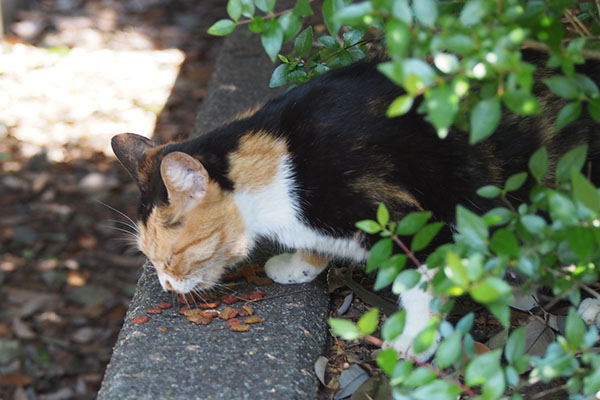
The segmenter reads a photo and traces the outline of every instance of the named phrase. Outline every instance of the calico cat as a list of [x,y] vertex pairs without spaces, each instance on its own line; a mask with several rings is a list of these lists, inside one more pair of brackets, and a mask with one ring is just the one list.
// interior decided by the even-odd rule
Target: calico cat
[[[361,233],[355,226],[356,221],[373,217],[380,201],[386,204],[394,221],[413,211],[430,210],[438,220],[453,224],[457,203],[480,213],[498,205],[496,201],[477,196],[474,191],[487,184],[502,185],[511,174],[526,170],[529,156],[544,144],[548,149],[552,168],[562,153],[583,143],[588,143],[592,180],[600,184],[600,127],[586,115],[557,133],[553,133],[557,112],[565,103],[539,83],[535,87],[545,114],[535,117],[525,117],[506,112],[496,132],[485,141],[471,147],[464,132],[452,131],[446,139],[440,141],[434,129],[417,111],[418,101],[407,114],[394,118],[386,118],[386,109],[403,91],[377,71],[375,59],[331,71],[267,103],[262,107],[210,132],[183,142],[158,145],[141,136],[129,133],[115,136],[112,140],[113,151],[140,188],[138,246],[155,267],[163,290],[180,293],[208,289],[218,282],[225,269],[247,258],[260,238],[267,238],[295,252],[274,256],[265,265],[268,276],[280,283],[309,282],[322,272],[333,257],[363,263],[375,238]],[[424,327],[430,315],[431,294],[416,288],[401,295],[401,301],[407,310],[406,329],[391,345],[402,355],[412,355],[411,341]],[[600,67],[588,64],[579,69],[599,83]],[[516,204],[528,197],[528,184],[511,199]],[[450,239],[450,228],[439,236],[441,241]],[[429,358],[431,351],[418,357]]]

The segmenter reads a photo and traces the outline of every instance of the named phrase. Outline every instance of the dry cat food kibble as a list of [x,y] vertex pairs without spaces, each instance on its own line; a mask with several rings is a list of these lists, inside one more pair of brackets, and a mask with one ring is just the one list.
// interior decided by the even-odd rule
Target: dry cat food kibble
[[144,315],[140,316],[138,316],[132,319],[132,323],[137,324],[143,324],[148,322],[149,321],[149,317]]
[[157,306],[161,309],[168,309],[172,307],[173,306],[172,303],[169,303],[161,301],[162,302],[159,302]]
[[233,331],[240,332],[245,332],[249,330],[250,328],[250,326],[246,324],[235,324],[237,325],[232,325],[231,328]]
[[248,324],[262,323],[262,321],[263,321],[261,317],[254,315],[247,317],[244,320],[245,323]]
[[238,325],[242,323],[241,322],[239,319],[235,318],[234,318],[227,321],[226,320],[226,324],[229,328],[230,327],[234,325]]
[[233,304],[241,300],[238,299],[238,298],[231,294],[224,296],[221,298],[222,303],[229,305]]
[[221,311],[219,315],[219,318],[224,320],[228,320],[229,319],[234,318],[238,315],[238,311],[230,307],[227,307]]
[[149,307],[151,308],[147,308],[146,311],[149,314],[161,314],[162,312],[162,310],[160,308],[156,307]]
[[218,307],[220,303],[220,301],[216,300],[218,301],[203,303],[199,303],[198,306],[204,309],[213,309]]

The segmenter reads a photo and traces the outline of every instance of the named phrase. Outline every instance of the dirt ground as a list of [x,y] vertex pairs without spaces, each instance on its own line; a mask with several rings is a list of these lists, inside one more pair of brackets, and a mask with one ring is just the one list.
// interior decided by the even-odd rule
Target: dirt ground
[[206,34],[206,28],[226,12],[221,1],[165,0],[69,0],[47,1],[32,1],[32,7],[20,12],[0,47],[0,296],[0,399],[91,399],[95,397],[138,277],[143,259],[133,246],[127,219],[121,213],[135,217],[138,190],[110,152],[109,139],[116,133],[131,131],[163,141],[186,136],[191,129],[197,109],[204,96],[221,40]]

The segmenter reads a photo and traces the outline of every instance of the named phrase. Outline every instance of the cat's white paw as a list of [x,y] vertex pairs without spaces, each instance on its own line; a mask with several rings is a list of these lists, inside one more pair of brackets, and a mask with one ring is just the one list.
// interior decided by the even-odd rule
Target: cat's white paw
[[585,298],[580,304],[577,311],[580,317],[589,325],[594,324],[600,329],[600,300],[593,298]]
[[422,276],[420,283],[411,289],[404,292],[399,296],[399,300],[406,312],[406,317],[404,329],[401,335],[389,342],[384,342],[384,347],[394,349],[401,358],[414,358],[420,361],[427,361],[435,354],[441,337],[437,331],[433,344],[424,352],[417,354],[414,352],[413,343],[415,338],[428,326],[429,320],[434,314],[430,306],[433,297],[428,286],[427,290],[420,289],[421,284],[427,281],[429,276],[433,276],[435,272],[433,269],[428,274]]
[[310,263],[312,260],[299,252],[292,254],[286,253],[275,256],[269,259],[264,266],[267,276],[276,282],[284,284],[305,283],[314,280],[326,266],[327,264]]
[[437,333],[433,344],[425,351],[418,354],[414,353],[413,344],[414,340],[417,335],[413,335],[410,333],[403,333],[390,342],[384,342],[383,348],[390,348],[394,349],[401,359],[415,359],[422,362],[429,361],[436,351],[440,340],[440,335]]

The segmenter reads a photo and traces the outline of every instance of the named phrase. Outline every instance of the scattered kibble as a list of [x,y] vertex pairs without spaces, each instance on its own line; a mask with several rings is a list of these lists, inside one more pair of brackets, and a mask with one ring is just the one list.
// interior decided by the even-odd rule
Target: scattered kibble
[[226,320],[237,317],[238,311],[230,307],[227,307],[221,311],[219,315],[219,318],[225,320]]
[[247,305],[242,305],[242,309],[249,315],[253,315],[254,313],[254,309],[251,307]]
[[234,318],[227,321],[226,320],[226,324],[229,328],[230,327],[234,325],[238,325],[242,323],[241,322],[239,319],[235,318]]
[[140,316],[138,316],[132,319],[132,323],[137,324],[143,324],[148,322],[149,321],[149,317],[144,315]]
[[240,301],[238,298],[231,294],[228,295],[224,296],[223,296],[221,300],[223,303],[229,305],[237,302]]
[[163,310],[157,307],[149,307],[151,308],[147,308],[146,311],[149,314],[161,314]]
[[244,319],[244,323],[249,324],[262,323],[263,321],[264,320],[260,317],[255,315],[247,317]]
[[246,324],[243,324],[239,323],[241,324],[236,324],[231,326],[231,328],[233,331],[240,332],[244,332],[249,330],[250,328],[250,326]]
[[162,302],[159,302],[157,306],[158,306],[159,309],[168,309],[172,307],[174,305],[171,303],[169,303],[161,301]]

